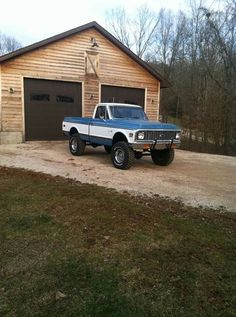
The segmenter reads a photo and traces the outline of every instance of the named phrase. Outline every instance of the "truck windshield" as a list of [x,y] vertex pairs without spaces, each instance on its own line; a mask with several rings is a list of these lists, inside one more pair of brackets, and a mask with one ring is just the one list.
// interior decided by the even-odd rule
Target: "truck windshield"
[[110,110],[111,114],[114,119],[118,118],[129,119],[133,119],[148,120],[147,116],[143,110],[143,109],[138,107],[120,106],[110,106]]

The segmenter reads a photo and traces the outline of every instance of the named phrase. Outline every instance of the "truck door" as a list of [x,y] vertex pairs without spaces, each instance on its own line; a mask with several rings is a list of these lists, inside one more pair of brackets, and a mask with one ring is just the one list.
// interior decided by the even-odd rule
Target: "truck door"
[[112,145],[112,138],[110,134],[109,122],[110,122],[107,111],[106,106],[98,106],[95,115],[95,119],[91,120],[90,127],[90,142],[92,143],[104,145]]

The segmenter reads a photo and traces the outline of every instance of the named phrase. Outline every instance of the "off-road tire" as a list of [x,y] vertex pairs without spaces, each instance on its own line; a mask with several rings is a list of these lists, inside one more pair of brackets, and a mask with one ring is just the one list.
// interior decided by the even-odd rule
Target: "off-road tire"
[[85,146],[85,141],[83,141],[80,137],[78,133],[71,135],[69,142],[69,147],[71,154],[76,156],[80,156],[84,154]]
[[112,147],[110,146],[105,145],[104,148],[107,154],[110,154],[111,152]]
[[121,141],[114,144],[111,151],[111,157],[114,167],[125,170],[130,168],[134,162],[134,151],[129,147],[128,143],[124,141]]
[[172,162],[174,158],[174,149],[165,149],[163,150],[151,150],[151,156],[154,163],[154,164],[162,166],[167,166],[172,163]]

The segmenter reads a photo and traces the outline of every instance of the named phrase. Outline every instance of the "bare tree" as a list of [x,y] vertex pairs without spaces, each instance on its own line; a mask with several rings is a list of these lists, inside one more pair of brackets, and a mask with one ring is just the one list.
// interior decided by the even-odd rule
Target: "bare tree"
[[11,52],[22,47],[21,43],[14,38],[15,37],[5,35],[5,34],[0,33],[0,55],[3,55]]
[[147,54],[153,43],[155,30],[159,22],[158,15],[154,14],[145,4],[137,9],[134,18],[128,17],[127,13],[123,8],[119,8],[113,9],[107,13],[107,23],[108,27],[115,36],[125,45],[129,48],[133,50],[139,57],[143,57]]
[[161,100],[161,113],[178,122],[187,132],[188,139],[186,144],[188,149],[192,149],[225,154],[236,154],[236,0],[221,0],[224,4],[224,10],[213,10],[214,6],[208,7],[204,6],[204,0],[190,0],[188,13],[181,12],[177,14],[163,9],[158,12],[154,13],[144,6],[138,9],[134,18],[130,18],[124,10],[116,12],[116,19],[112,19],[113,25],[111,29],[114,35],[118,37],[121,41],[156,68],[162,71],[163,75],[172,82],[172,87],[162,91]]
[[181,11],[176,15],[169,10],[161,9],[158,15],[158,23],[155,29],[154,38],[151,55],[149,58],[153,62],[161,63],[163,75],[168,78],[172,77],[171,76],[172,69],[177,59],[181,58],[185,51],[185,44],[187,25],[187,20],[185,15]]
[[129,48],[131,48],[133,44],[131,40],[130,25],[131,22],[126,13],[125,9],[120,7],[115,8],[111,10],[112,11],[107,12],[107,22],[108,26],[111,31],[117,38],[120,41]]
[[204,22],[202,32],[202,37],[200,43],[200,47],[203,59],[208,73],[212,80],[213,80],[224,97],[223,98],[222,106],[224,110],[222,114],[223,130],[224,131],[222,139],[225,154],[228,154],[232,152],[232,147],[236,147],[236,68],[236,0],[225,1],[225,7],[224,12],[215,12],[202,7],[198,9],[202,12],[202,18]]
[[145,53],[147,53],[149,47],[151,47],[155,39],[154,36],[157,27],[159,23],[159,16],[154,14],[152,11],[151,12],[145,4],[137,9],[137,13],[136,16],[133,21],[133,25],[136,26],[134,30],[133,37],[134,37],[136,54],[140,57],[142,58],[143,57]]

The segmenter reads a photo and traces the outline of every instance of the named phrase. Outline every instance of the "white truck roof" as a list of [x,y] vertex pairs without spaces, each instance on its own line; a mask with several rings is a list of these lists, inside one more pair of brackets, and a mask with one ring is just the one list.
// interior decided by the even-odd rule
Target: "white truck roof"
[[96,107],[101,106],[125,106],[132,107],[136,107],[143,108],[139,105],[130,104],[120,103],[100,103],[96,105]]

